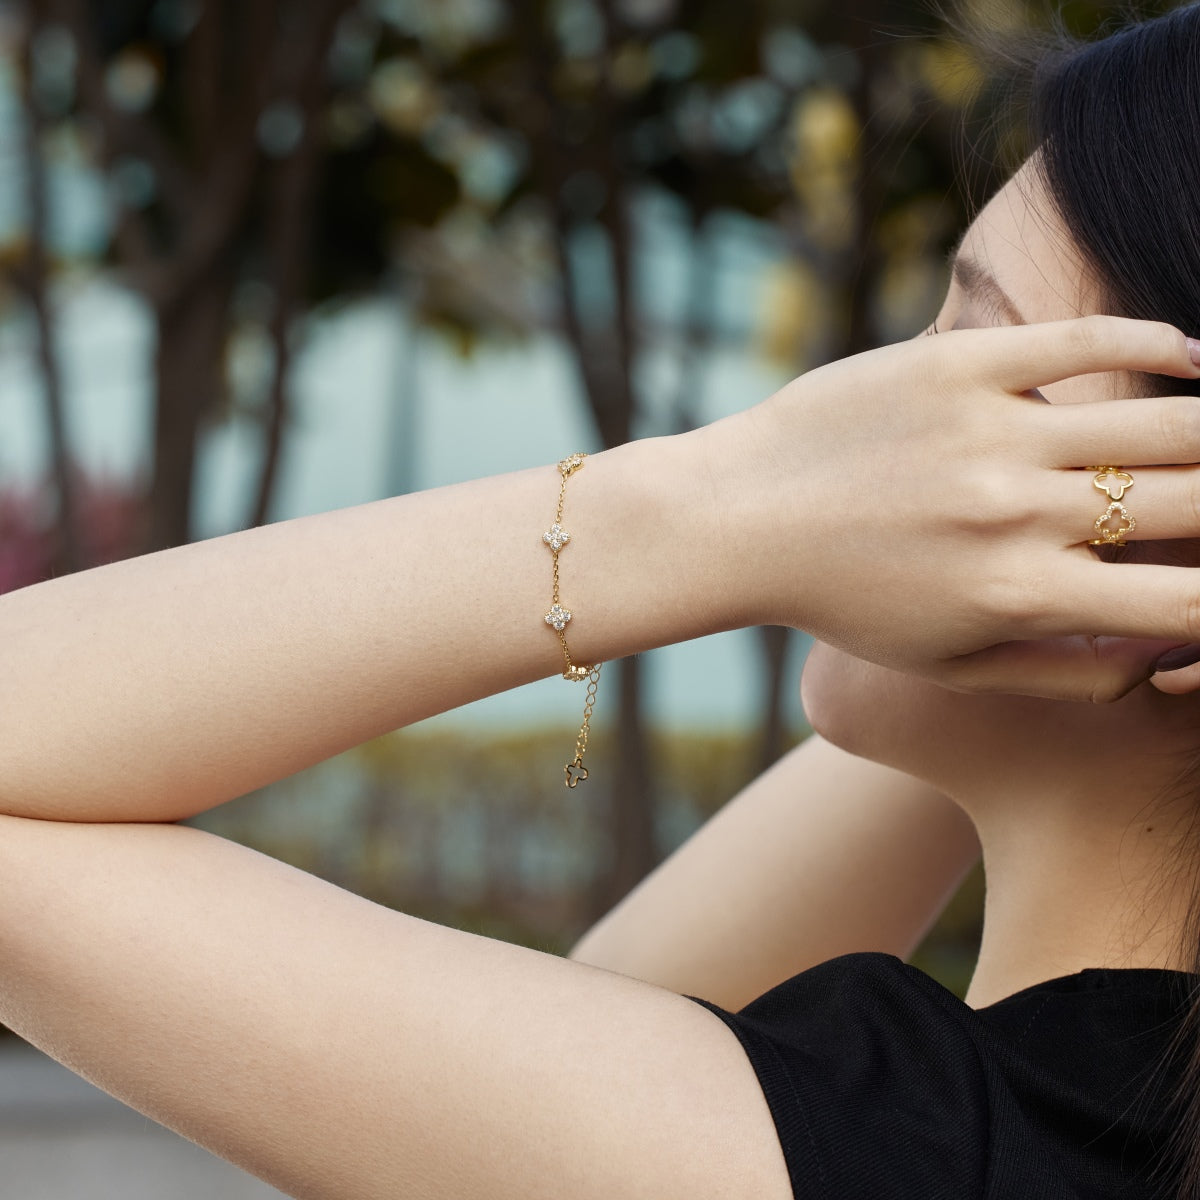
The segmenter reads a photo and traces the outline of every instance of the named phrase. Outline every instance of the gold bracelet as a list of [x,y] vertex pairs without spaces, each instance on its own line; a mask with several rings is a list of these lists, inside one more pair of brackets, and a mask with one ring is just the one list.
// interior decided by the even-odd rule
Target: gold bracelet
[[590,774],[582,763],[587,749],[591,718],[595,703],[601,664],[587,665],[575,664],[572,660],[565,633],[566,626],[572,620],[572,612],[561,604],[560,589],[559,555],[571,539],[562,525],[567,479],[585,465],[586,453],[577,453],[559,462],[560,484],[557,507],[553,525],[542,536],[543,543],[549,547],[553,559],[552,582],[552,606],[544,617],[545,622],[556,632],[563,652],[565,663],[563,677],[572,682],[588,682],[582,724],[577,738],[575,757],[564,768],[565,783],[568,788],[573,788]]

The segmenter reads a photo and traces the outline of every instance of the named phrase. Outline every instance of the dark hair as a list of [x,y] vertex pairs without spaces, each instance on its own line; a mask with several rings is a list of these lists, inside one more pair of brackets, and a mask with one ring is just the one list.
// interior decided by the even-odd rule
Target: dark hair
[[[1192,336],[1200,335],[1200,4],[1189,4],[1166,15],[1128,27],[1101,40],[1084,44],[1063,42],[1042,57],[1034,73],[1031,100],[1031,122],[1040,173],[1050,197],[1103,290],[1107,306],[1117,315],[1170,322]],[[1197,384],[1163,378],[1160,386],[1174,393],[1200,393]]]
[[[1118,315],[1170,322],[1192,336],[1200,336],[1200,4],[1192,3],[1156,18],[1133,24],[1103,39],[1083,44],[1060,37],[1034,68],[1030,98],[1031,128],[1040,178],[1097,283],[1107,308]],[[1180,865],[1196,879],[1184,950],[1192,960],[1193,982],[1182,1002],[1185,1014],[1167,1072],[1178,1079],[1175,1138],[1164,1154],[1162,1183],[1172,1187],[1180,1200],[1200,1200],[1200,870],[1200,847],[1194,815],[1190,863]],[[1200,394],[1197,383],[1149,375],[1148,391]]]

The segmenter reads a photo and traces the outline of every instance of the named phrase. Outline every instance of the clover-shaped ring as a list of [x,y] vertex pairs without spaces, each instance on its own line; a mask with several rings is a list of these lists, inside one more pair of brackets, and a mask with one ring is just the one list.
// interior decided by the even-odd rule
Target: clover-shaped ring
[[1089,539],[1087,544],[1094,546],[1126,546],[1125,537],[1136,528],[1136,520],[1121,502],[1125,494],[1134,484],[1133,476],[1121,467],[1112,465],[1100,465],[1085,468],[1095,473],[1092,482],[1095,488],[1105,493],[1110,502],[1107,508],[1093,523],[1095,537]]
[[1132,475],[1119,467],[1111,466],[1102,466],[1087,469],[1096,471],[1093,481],[1093,486],[1106,494],[1110,502],[1118,502],[1122,500],[1126,491],[1135,484]]

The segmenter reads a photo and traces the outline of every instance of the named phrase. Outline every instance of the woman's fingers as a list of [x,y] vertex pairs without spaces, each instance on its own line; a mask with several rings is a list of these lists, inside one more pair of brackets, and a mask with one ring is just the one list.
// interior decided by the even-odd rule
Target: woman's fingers
[[1200,463],[1200,398],[1185,396],[1105,400],[1084,404],[1030,405],[1024,414],[1029,436],[1037,450],[1037,455],[1046,465],[1061,468],[1082,468],[1093,464],[1135,466]]
[[1156,671],[1149,682],[1159,691],[1168,695],[1185,695],[1200,691],[1200,646],[1183,646],[1170,651],[1167,656],[1156,663]]
[[[1102,538],[1106,529],[1113,538],[1121,541],[1200,538],[1200,466],[1132,469],[1099,477],[1106,489],[1096,487],[1097,471],[1060,471],[1054,483],[1059,511],[1065,521],[1062,530],[1064,544],[1079,544]],[[1192,565],[1189,560],[1178,565]]]
[[970,338],[972,345],[964,347],[972,356],[978,378],[1018,394],[1074,376],[1121,370],[1173,375],[1183,378],[1200,378],[1200,349],[1172,325],[1107,316],[1094,315],[1068,321],[1029,325],[1012,329],[979,329],[956,331],[944,337],[946,346],[953,341],[958,349]]
[[1053,564],[1040,571],[1033,566],[1026,581],[1016,580],[1001,603],[1010,607],[1012,638],[1052,638],[1086,631],[1093,636],[1152,639],[1166,647],[1200,642],[1200,571],[1180,567],[1134,563],[1104,563],[1085,553],[1073,552],[1053,555]]
[[[1054,500],[1042,502],[1042,511],[1054,519],[1066,545],[1081,544],[1103,536],[1094,523],[1103,516],[1104,527],[1121,541],[1191,538],[1200,537],[1200,398],[1171,397],[1038,407],[1032,414],[1031,440],[1042,447],[1047,464],[1059,468],[1043,478],[1053,478]],[[1119,467],[1121,471],[1102,474],[1099,467]]]
[[1119,699],[1152,675],[1155,661],[1174,646],[1171,641],[1079,636],[1029,641],[1016,641],[993,646],[953,661],[943,682],[951,687],[969,691],[992,691],[1037,696],[1050,699],[1106,703]]

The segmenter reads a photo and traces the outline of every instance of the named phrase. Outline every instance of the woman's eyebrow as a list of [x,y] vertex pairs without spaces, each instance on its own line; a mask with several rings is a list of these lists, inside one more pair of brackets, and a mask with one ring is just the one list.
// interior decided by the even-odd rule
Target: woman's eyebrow
[[1027,323],[1020,311],[992,274],[981,262],[962,252],[961,246],[954,252],[951,262],[952,277],[964,291],[1008,319],[1014,324],[1023,325]]

